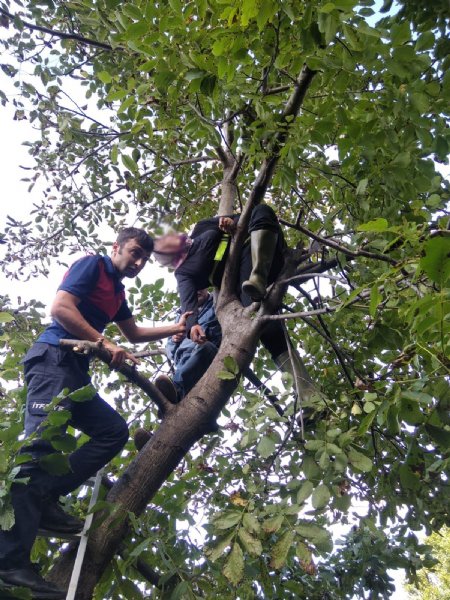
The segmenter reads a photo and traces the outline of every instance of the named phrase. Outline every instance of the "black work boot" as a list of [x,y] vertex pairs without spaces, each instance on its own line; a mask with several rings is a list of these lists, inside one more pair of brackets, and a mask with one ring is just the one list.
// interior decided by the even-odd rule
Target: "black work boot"
[[43,504],[44,506],[39,525],[40,529],[44,529],[49,531],[63,533],[79,533],[83,528],[84,522],[78,518],[67,513],[63,509],[60,503],[53,500]]
[[145,429],[143,428],[138,428],[134,433],[134,444],[137,450],[140,451],[146,444],[151,438],[153,434]]
[[248,280],[244,281],[242,285],[242,291],[248,295],[253,301],[261,301],[266,295],[267,282],[277,243],[278,238],[278,234],[271,230],[260,230],[252,231],[250,235],[252,266],[252,270]]
[[177,404],[179,401],[177,390],[172,380],[168,376],[164,375],[160,375],[155,381],[154,384],[157,388],[166,398],[171,404]]
[[35,600],[64,600],[66,596],[66,592],[58,588],[53,584],[44,580],[39,573],[35,565],[26,566],[14,569],[0,570],[0,598],[4,598],[8,597],[8,591],[11,591],[11,597],[14,588],[19,587],[28,588],[31,592],[31,597]]

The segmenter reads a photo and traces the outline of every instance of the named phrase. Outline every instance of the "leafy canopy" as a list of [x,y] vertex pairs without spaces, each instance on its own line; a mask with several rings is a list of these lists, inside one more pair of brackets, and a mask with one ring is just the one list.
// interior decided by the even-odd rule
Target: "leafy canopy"
[[[47,269],[49,260],[63,251],[102,247],[108,236],[101,227],[117,228],[133,219],[156,232],[168,224],[186,230],[199,218],[216,214],[224,173],[223,152],[238,160],[238,203],[246,201],[276,133],[288,133],[267,197],[284,223],[289,244],[320,242],[314,261],[334,259],[329,286],[318,276],[311,288],[300,279],[292,284],[284,302],[293,314],[327,306],[331,311],[286,322],[291,339],[305,350],[305,360],[321,391],[329,415],[302,441],[289,388],[275,384],[285,414],[281,416],[244,381],[224,413],[225,427],[188,454],[181,469],[162,487],[124,545],[124,557],[113,563],[98,586],[96,597],[140,597],[137,558],[154,564],[174,597],[232,597],[228,583],[239,587],[239,597],[264,598],[390,597],[393,587],[386,569],[402,567],[411,575],[430,560],[413,531],[439,529],[448,516],[449,374],[449,285],[448,186],[438,169],[448,157],[449,43],[445,2],[404,1],[397,9],[387,2],[381,15],[372,1],[209,0],[156,2],[107,0],[48,2],[0,2],[4,72],[14,80],[21,97],[14,98],[17,119],[28,119],[40,136],[27,144],[34,163],[27,183],[46,182],[28,224],[10,218],[3,235],[8,247],[2,269],[25,275]],[[17,390],[5,391],[0,401],[9,421],[2,422],[0,472],[5,476],[18,448],[16,439],[24,394],[17,361],[40,321],[33,304],[16,308],[5,299],[2,326],[2,378],[18,382]],[[160,318],[176,305],[176,296],[163,290],[161,284],[137,280],[131,299],[145,318]],[[156,415],[149,410],[135,417],[141,399],[135,390],[118,382],[108,383],[117,404],[133,423],[156,424]],[[298,116],[283,120],[283,111],[304,63],[315,73]],[[262,350],[252,365],[262,379],[274,370]],[[53,560],[47,545],[40,540],[34,551],[49,566]],[[114,459],[111,473],[120,474],[133,452]],[[197,517],[207,519],[196,544],[190,537]],[[332,524],[343,526],[343,538],[333,546]],[[5,498],[2,526],[9,525],[11,513]],[[149,372],[162,365],[160,357],[149,364]]]

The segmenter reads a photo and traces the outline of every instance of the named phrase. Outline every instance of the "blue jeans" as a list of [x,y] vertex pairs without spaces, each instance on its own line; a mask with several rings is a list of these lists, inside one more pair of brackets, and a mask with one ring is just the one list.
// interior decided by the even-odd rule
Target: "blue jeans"
[[211,342],[208,341],[201,345],[197,344],[191,352],[184,352],[180,360],[177,364],[173,379],[173,382],[177,390],[179,401],[189,392],[205,373],[209,367],[217,352],[217,347]]
[[[37,439],[23,450],[32,455],[33,461],[23,465],[18,477],[30,477],[27,484],[15,484],[10,488],[15,515],[15,524],[10,531],[0,531],[0,569],[18,568],[29,564],[31,548],[36,537],[43,508],[45,504],[77,488],[121,451],[128,439],[128,428],[123,418],[96,393],[92,399],[84,402],[73,402],[66,399],[61,402],[62,406],[71,411],[70,425],[88,435],[90,439],[71,454],[69,460],[71,471],[63,475],[53,475],[40,467],[38,458],[55,451],[48,441]],[[65,388],[73,391],[90,383],[87,357],[77,356],[71,351],[44,343],[35,343],[23,360],[27,387],[27,404],[25,418],[25,432],[27,436],[36,431],[43,430],[46,417],[45,406]]]

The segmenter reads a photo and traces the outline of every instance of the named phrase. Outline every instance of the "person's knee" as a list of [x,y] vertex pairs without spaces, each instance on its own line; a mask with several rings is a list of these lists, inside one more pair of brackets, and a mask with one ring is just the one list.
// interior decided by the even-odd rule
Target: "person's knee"
[[127,423],[122,418],[122,423],[117,433],[117,440],[119,445],[120,443],[120,447],[123,448],[127,442],[129,438],[129,429]]
[[269,206],[265,204],[259,204],[253,209],[250,220],[249,225],[249,232],[254,231],[262,229],[269,229],[277,232],[279,226],[277,218],[275,213],[273,209]]
[[212,361],[217,353],[217,347],[211,342],[208,341],[198,347],[197,352],[200,357],[205,360]]

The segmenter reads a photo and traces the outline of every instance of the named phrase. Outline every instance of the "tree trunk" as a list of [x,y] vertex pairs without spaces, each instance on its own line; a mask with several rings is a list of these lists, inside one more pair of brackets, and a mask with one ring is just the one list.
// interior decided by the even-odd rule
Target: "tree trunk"
[[[218,353],[206,374],[180,404],[172,407],[149,442],[131,463],[127,469],[109,492],[106,500],[115,505],[116,509],[113,514],[107,516],[98,528],[94,529],[90,535],[76,600],[90,600],[96,585],[107,566],[116,553],[129,528],[127,513],[132,512],[138,516],[144,512],[151,499],[176,467],[184,456],[202,436],[214,429],[215,421],[238,384],[238,378],[231,380],[222,380],[217,377],[218,372],[224,369],[223,361],[226,356],[233,356],[239,368],[239,373],[249,365],[254,354],[262,325],[258,320],[251,320],[238,300],[232,300],[221,311],[220,319],[225,335]],[[62,587],[68,587],[74,560],[74,552],[68,552],[59,559],[52,570],[49,579]]]

